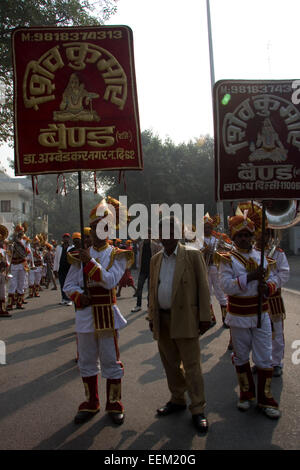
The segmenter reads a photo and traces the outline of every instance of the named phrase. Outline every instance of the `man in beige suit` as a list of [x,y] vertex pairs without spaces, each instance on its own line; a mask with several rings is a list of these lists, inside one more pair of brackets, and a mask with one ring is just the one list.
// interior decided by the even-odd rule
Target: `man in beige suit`
[[210,298],[206,267],[200,251],[180,244],[174,234],[177,222],[175,218],[169,217],[170,235],[168,239],[161,237],[160,239],[164,249],[152,257],[150,267],[150,287],[148,320],[154,339],[158,341],[158,347],[162,362],[166,373],[168,385],[171,395],[170,401],[164,406],[157,410],[158,415],[165,416],[171,413],[186,409],[185,391],[188,391],[191,402],[189,407],[195,427],[202,432],[208,431],[208,424],[204,414],[205,403],[204,384],[201,370],[199,336],[209,329],[211,320],[210,309]]

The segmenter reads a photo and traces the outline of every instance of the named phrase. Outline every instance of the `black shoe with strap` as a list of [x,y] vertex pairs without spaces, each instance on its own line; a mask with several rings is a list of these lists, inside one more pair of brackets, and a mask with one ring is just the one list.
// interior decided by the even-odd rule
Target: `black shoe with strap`
[[186,405],[177,404],[169,401],[167,404],[157,410],[157,414],[160,416],[166,416],[170,414],[182,411],[186,409]]

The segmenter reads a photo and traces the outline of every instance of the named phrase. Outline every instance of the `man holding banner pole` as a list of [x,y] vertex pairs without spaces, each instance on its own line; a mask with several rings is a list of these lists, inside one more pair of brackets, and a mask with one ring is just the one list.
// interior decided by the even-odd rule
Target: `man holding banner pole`
[[247,210],[242,213],[238,211],[236,215],[229,219],[230,235],[237,248],[229,253],[220,255],[220,275],[222,288],[228,294],[228,312],[225,321],[230,328],[234,352],[233,357],[233,362],[235,366],[240,390],[239,400],[237,404],[238,410],[247,411],[256,397],[255,386],[250,365],[250,351],[257,370],[258,379],[257,388],[257,404],[267,417],[277,420],[280,416],[277,402],[273,398],[271,391],[271,383],[273,371],[272,362],[272,331],[268,308],[268,297],[277,290],[276,275],[269,270],[266,258],[259,252],[252,248],[252,243],[255,232],[255,224],[247,216]]
[[[115,288],[123,275],[126,268],[133,263],[133,252],[125,250],[121,250],[108,244],[107,235],[99,238],[98,223],[107,217],[113,216],[106,201],[102,200],[90,213],[90,223],[93,245],[87,249],[80,249],[78,254],[73,254],[73,260],[64,285],[64,290],[74,303],[76,312],[76,330],[78,342],[78,366],[86,394],[86,400],[80,404],[75,419],[75,424],[82,424],[99,412],[100,408],[98,389],[98,375],[101,371],[102,378],[106,379],[106,390],[107,394],[106,411],[112,419],[115,424],[122,424],[125,418],[124,409],[121,400],[121,383],[124,372],[124,367],[120,359],[118,344],[119,330],[125,327],[127,323],[116,304]],[[100,215],[100,208],[105,211]],[[110,198],[110,202],[118,202]]]

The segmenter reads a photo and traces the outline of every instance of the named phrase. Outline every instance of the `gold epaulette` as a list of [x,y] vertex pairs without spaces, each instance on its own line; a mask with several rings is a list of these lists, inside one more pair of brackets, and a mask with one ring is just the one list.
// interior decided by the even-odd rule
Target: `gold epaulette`
[[218,251],[214,253],[214,258],[213,260],[215,265],[219,267],[221,263],[227,263],[231,264],[232,263],[231,259],[230,252],[218,252]]
[[273,270],[275,270],[277,265],[276,263],[276,259],[275,261],[274,259],[267,256],[266,258],[268,263],[268,267]]
[[114,260],[123,257],[125,257],[127,262],[126,265],[126,269],[130,268],[134,262],[134,252],[131,250],[127,250],[121,249],[117,247],[113,247],[110,258],[110,261],[108,267],[106,268],[108,271],[113,264]]
[[76,251],[67,252],[67,260],[69,264],[81,264],[81,261],[79,257],[79,251],[76,250]]

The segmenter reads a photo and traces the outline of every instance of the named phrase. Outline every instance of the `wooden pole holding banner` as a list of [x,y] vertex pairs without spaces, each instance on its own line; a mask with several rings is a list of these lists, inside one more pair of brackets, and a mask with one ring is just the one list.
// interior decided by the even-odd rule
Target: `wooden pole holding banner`
[[81,171],[78,171],[78,180],[79,198],[79,206],[80,222],[81,240],[81,245],[83,249],[84,247],[84,230],[83,211],[82,192],[82,184]]
[[[80,221],[81,241],[81,246],[83,250],[84,248],[84,227],[83,210],[82,191],[82,184],[81,171],[78,171],[78,179],[79,207]],[[87,290],[86,278],[83,271],[84,290],[86,294]]]
[[[261,252],[260,267],[260,271],[259,286],[263,285],[264,279],[264,260],[265,246],[266,216],[265,205],[265,201],[263,201],[262,204],[262,220],[261,241]],[[261,328],[261,316],[262,312],[263,294],[261,290],[262,289],[259,289],[258,294],[258,315],[257,328]]]

